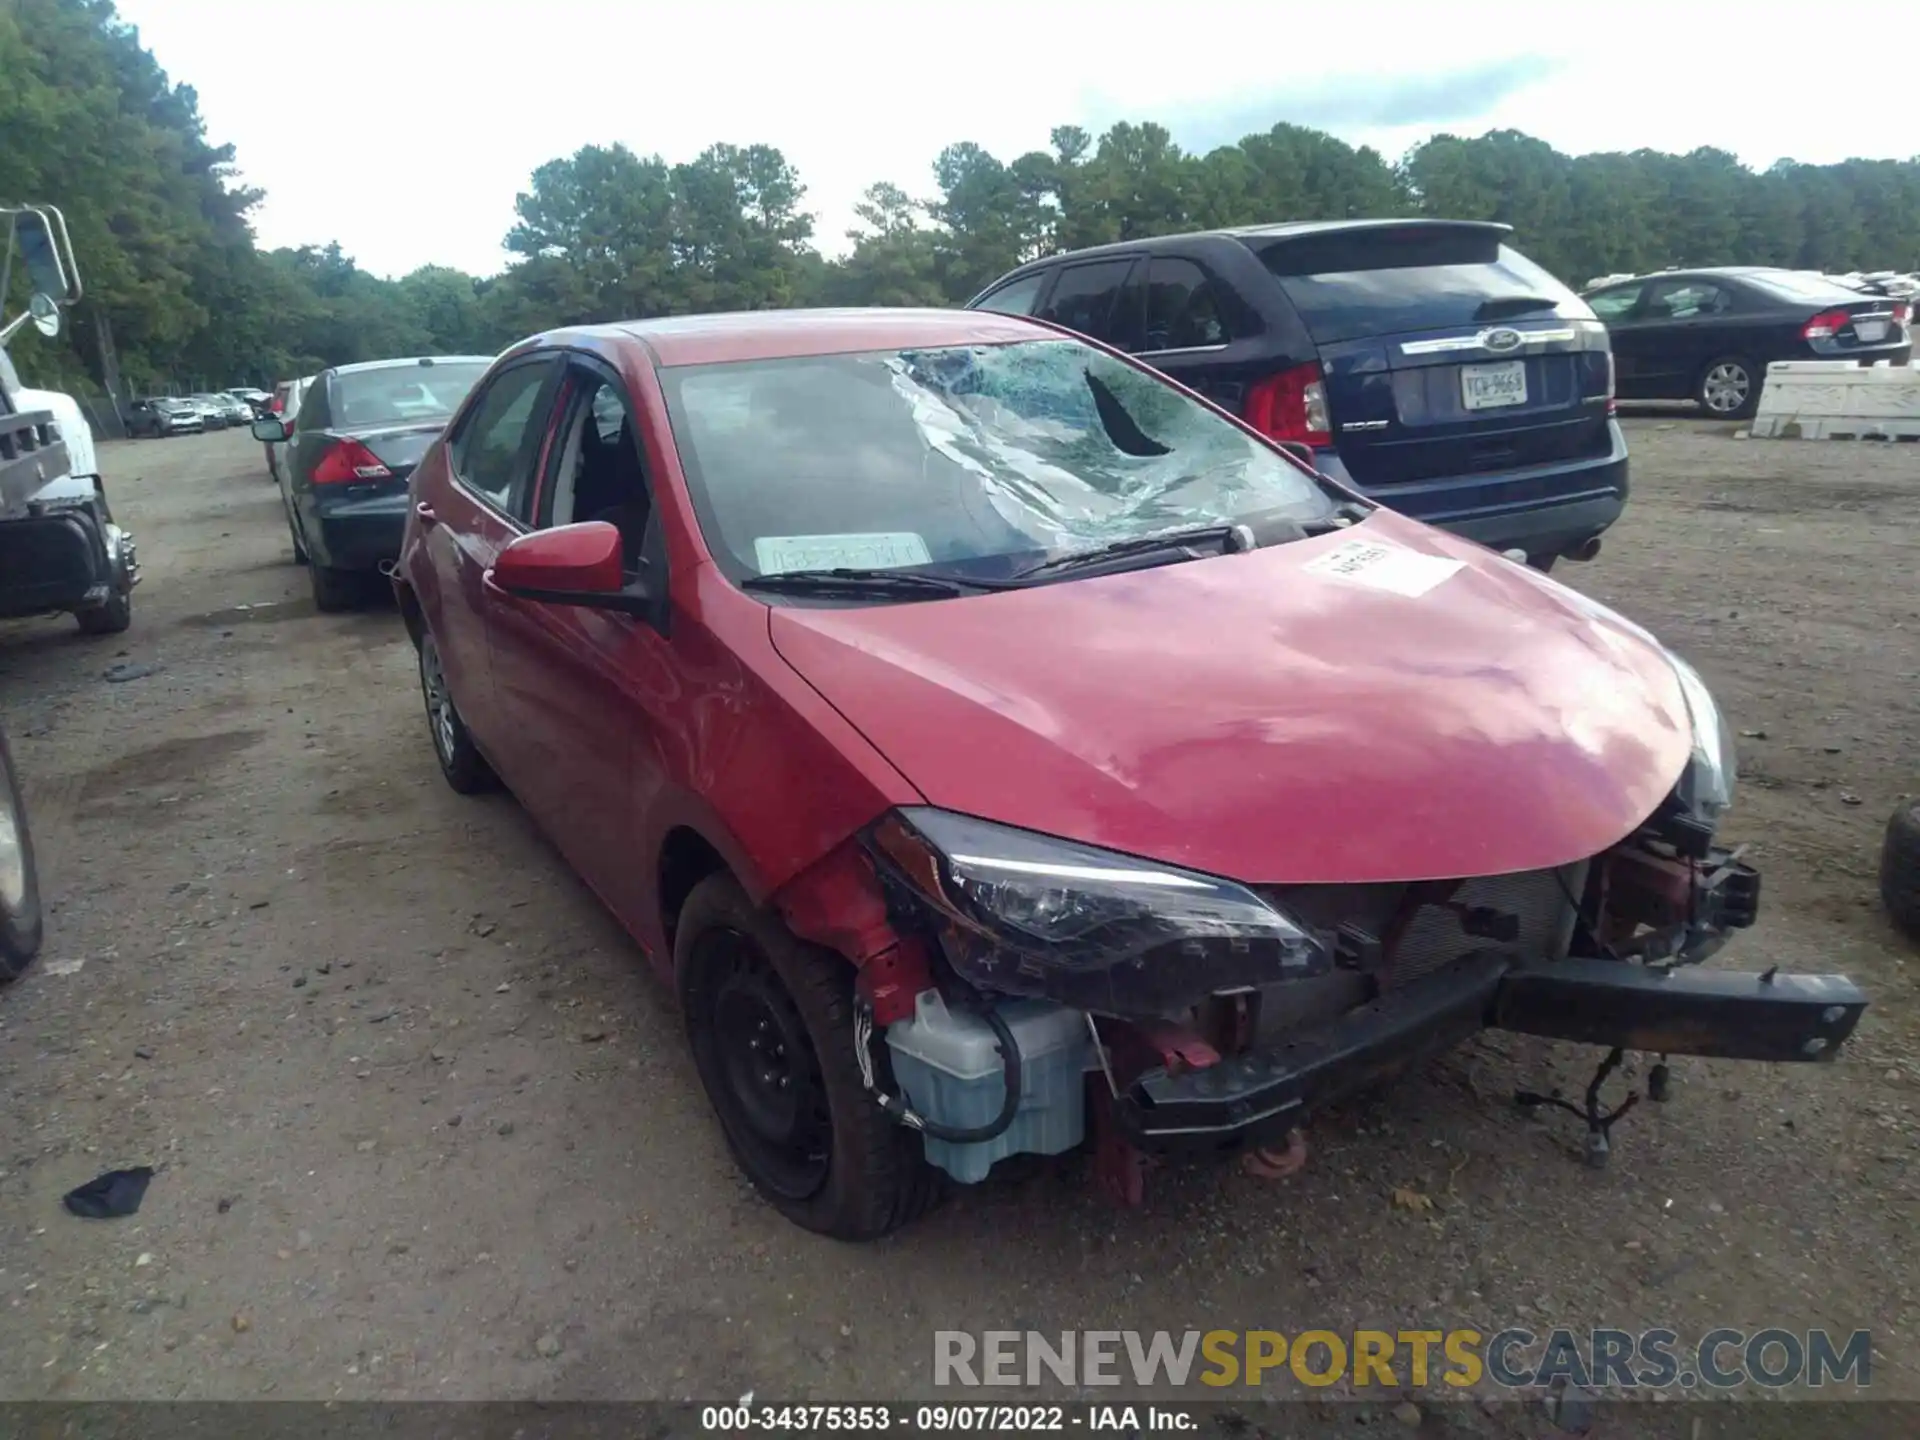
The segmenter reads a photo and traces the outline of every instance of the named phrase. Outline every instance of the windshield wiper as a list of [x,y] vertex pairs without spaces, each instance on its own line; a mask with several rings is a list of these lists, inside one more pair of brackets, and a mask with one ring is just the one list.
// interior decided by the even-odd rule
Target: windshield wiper
[[740,588],[750,591],[813,596],[841,596],[851,598],[937,599],[954,597],[976,590],[1001,588],[990,583],[895,570],[840,568],[778,572],[749,577],[740,582]]
[[1177,551],[1193,545],[1219,541],[1222,553],[1232,553],[1251,546],[1244,543],[1246,538],[1238,533],[1243,527],[1231,524],[1213,524],[1116,541],[1090,550],[1069,552],[1038,563],[1016,572],[1010,579],[1024,581],[1045,574],[1054,574],[1094,567],[1116,559],[1165,551]]

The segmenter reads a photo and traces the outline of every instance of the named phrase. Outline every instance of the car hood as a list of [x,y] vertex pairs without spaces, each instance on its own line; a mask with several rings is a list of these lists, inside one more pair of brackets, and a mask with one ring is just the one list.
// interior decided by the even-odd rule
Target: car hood
[[1346,531],[1241,554],[954,600],[842,608],[784,605],[769,611],[777,651],[935,806],[1249,882],[1274,884],[1400,881],[1500,874],[1573,863],[1631,834],[1674,787],[1691,753],[1691,721],[1667,654],[1644,630],[1549,579],[1479,546],[1382,512]]

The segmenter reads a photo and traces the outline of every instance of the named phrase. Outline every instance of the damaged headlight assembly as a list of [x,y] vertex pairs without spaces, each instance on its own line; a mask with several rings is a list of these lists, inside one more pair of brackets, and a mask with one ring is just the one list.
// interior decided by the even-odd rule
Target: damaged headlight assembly
[[1232,881],[929,807],[908,807],[890,812],[865,837],[893,905],[911,907],[937,938],[946,960],[960,977],[981,990],[1038,998],[1111,1015],[1171,1015],[1212,995],[1324,974],[1335,964],[1331,948],[1292,918]]
[[1689,664],[1668,650],[1667,657],[1680,684],[1692,727],[1692,754],[1676,788],[1676,797],[1692,819],[1712,831],[1733,801],[1737,778],[1734,735],[1703,679]]

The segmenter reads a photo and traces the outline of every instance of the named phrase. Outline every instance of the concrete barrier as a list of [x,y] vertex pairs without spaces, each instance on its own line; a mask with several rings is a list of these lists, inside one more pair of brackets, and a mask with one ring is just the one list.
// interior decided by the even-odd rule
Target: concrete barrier
[[1920,441],[1920,364],[1862,366],[1844,361],[1782,361],[1770,363],[1750,433],[1755,438],[1868,439]]

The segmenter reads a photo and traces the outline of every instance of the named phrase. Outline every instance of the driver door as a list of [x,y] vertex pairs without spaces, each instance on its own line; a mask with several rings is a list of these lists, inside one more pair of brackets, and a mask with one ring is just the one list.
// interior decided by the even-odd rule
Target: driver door
[[[485,625],[509,783],[545,833],[630,930],[645,932],[641,919],[654,887],[645,866],[636,862],[640,819],[661,781],[658,716],[678,692],[666,636],[646,619],[609,610],[543,602],[510,595],[489,580],[484,587]],[[616,372],[589,356],[570,355],[550,418],[543,470],[518,519],[531,531],[616,515],[633,542],[629,576],[645,572],[653,585],[665,586],[664,548],[632,408]]]

